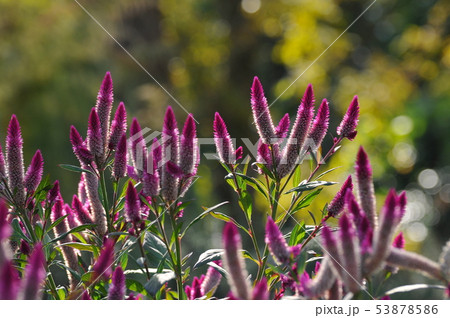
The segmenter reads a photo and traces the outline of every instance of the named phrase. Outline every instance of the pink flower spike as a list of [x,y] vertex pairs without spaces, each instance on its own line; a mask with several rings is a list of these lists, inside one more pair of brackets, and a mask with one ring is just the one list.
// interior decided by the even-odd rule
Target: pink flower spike
[[350,219],[345,212],[341,217],[339,221],[340,231],[340,242],[341,244],[343,265],[345,269],[342,274],[343,274],[342,278],[345,284],[351,291],[355,293],[360,290],[360,282],[362,278],[361,267],[361,260],[359,247],[359,243],[356,235],[354,226]]
[[106,73],[98,93],[97,100],[95,108],[98,115],[101,127],[102,143],[103,147],[107,145],[111,113],[113,101],[113,85],[111,76],[110,72],[106,72]]
[[89,116],[87,136],[87,146],[89,150],[94,156],[97,163],[101,162],[102,159],[105,152],[102,133],[102,129],[99,117],[95,108],[92,108],[91,112]]
[[6,165],[2,149],[1,144],[0,147],[0,179],[5,178],[6,178]]
[[353,177],[349,176],[343,184],[341,188],[327,207],[329,216],[334,217],[338,216],[342,211],[344,207],[345,203],[345,197],[347,190],[353,191],[353,187],[352,178]]
[[327,132],[329,124],[329,108],[327,100],[323,99],[313,123],[309,134],[309,138],[311,138],[313,143],[312,150],[310,151],[315,152],[319,148]]
[[117,147],[114,159],[113,172],[113,177],[117,179],[122,178],[124,177],[126,173],[127,157],[127,140],[126,133],[123,133],[117,145]]
[[49,191],[47,194],[47,200],[50,205],[52,205],[55,201],[57,197],[58,197],[60,193],[60,189],[59,182],[60,181],[56,180],[53,185],[53,186]]
[[219,113],[216,112],[213,125],[214,133],[214,137],[217,153],[221,162],[227,164],[234,164],[235,162],[234,154],[235,152],[233,144],[230,136],[227,130],[225,123]]
[[13,264],[11,260],[8,260],[2,264],[4,265],[0,267],[0,300],[16,300],[18,293],[20,285],[20,279],[18,273]]
[[242,159],[243,155],[243,150],[242,146],[240,146],[236,149],[235,153],[235,157],[237,161],[238,160]]
[[11,235],[12,231],[12,229],[8,221],[8,208],[6,204],[6,202],[2,197],[0,200],[0,242],[7,238]]
[[269,250],[277,263],[277,264],[282,265],[288,265],[291,259],[291,254],[287,244],[283,236],[278,227],[270,216],[268,216],[266,225],[265,234],[265,241],[269,248]]
[[351,189],[347,189],[345,196],[345,207],[352,217],[353,220],[356,227],[359,228],[362,221],[362,219],[366,217],[364,213],[357,202],[355,197]]
[[195,174],[197,170],[198,162],[198,148],[196,134],[196,126],[195,121],[192,115],[193,114],[189,114],[184,125],[183,130],[181,136],[180,148],[180,152],[182,155],[180,158],[180,167],[184,174],[184,175],[188,175]]
[[45,266],[45,262],[46,262],[43,250],[42,243],[37,243],[34,248],[33,251],[28,260],[28,264],[25,269],[25,273],[24,277],[22,290],[23,292],[23,300],[30,300],[41,299],[42,289],[46,275]]
[[[178,166],[179,162],[179,151],[180,153],[179,134],[176,119],[172,108],[168,106],[165,114],[162,135],[162,153],[164,162],[170,162],[175,165],[170,166]],[[174,175],[173,171],[169,171],[170,167],[166,164],[166,168],[160,169],[161,175],[161,193],[164,199],[170,202],[175,200],[178,195],[178,186],[179,182],[178,178]]]
[[338,247],[337,241],[334,234],[331,231],[329,227],[325,225],[322,229],[321,234],[322,232],[322,239],[324,247],[325,250],[330,257],[333,264],[335,274],[342,278],[343,275],[341,266],[342,262],[340,254]]
[[[257,158],[257,162],[260,163],[264,164],[269,170],[272,168],[272,158],[270,150],[269,145],[264,143],[260,140],[258,144],[258,151],[257,149],[258,154]],[[262,171],[259,172],[262,173]]]
[[276,136],[276,138],[278,138],[282,139],[287,137],[290,126],[290,120],[289,115],[290,114],[286,113],[279,122],[278,125],[275,130]]
[[224,266],[228,273],[227,277],[230,285],[232,294],[236,297],[245,300],[250,299],[250,285],[247,279],[248,274],[246,270],[244,261],[241,255],[242,243],[237,227],[231,222],[227,222],[223,231],[223,236],[224,254],[223,258]]
[[70,133],[70,139],[72,144],[72,148],[74,153],[80,162],[80,164],[89,165],[93,161],[94,157],[91,152],[87,149],[83,140],[79,133],[74,126],[71,126]]
[[374,187],[372,179],[372,170],[368,156],[363,147],[361,146],[357,155],[356,163],[355,168],[358,185],[358,195],[362,210],[365,212],[371,224],[372,228],[375,228],[376,223],[376,219],[375,198]]
[[38,186],[41,181],[43,172],[43,167],[44,163],[40,150],[37,150],[35,154],[32,159],[31,163],[27,170],[25,177],[24,185],[27,190],[28,193],[34,193],[34,192]]
[[141,220],[140,201],[136,190],[132,182],[130,181],[129,180],[127,187],[125,199],[125,211],[127,219],[129,222],[136,223],[140,221]]
[[[201,289],[201,295],[205,295],[209,293],[213,294],[215,290],[220,283],[222,276],[219,271],[216,270],[213,266],[209,266],[207,272],[203,281],[202,280]],[[219,259],[219,261],[214,261],[215,265],[222,266],[222,263]]]
[[263,88],[258,78],[255,75],[251,91],[251,104],[254,121],[259,135],[263,143],[268,144],[274,143],[274,139],[276,136],[275,129],[270,113],[266,97],[265,98]]
[[93,224],[93,221],[91,216],[84,206],[75,194],[73,197],[72,204],[72,208],[73,210],[76,214],[79,221],[83,224]]
[[115,270],[112,276],[112,282],[110,286],[109,285],[108,296],[108,300],[123,300],[125,296],[126,289],[124,272],[120,266],[118,266]]
[[398,208],[399,206],[398,217],[400,221],[403,217],[406,211],[407,199],[406,192],[404,191],[402,191],[398,197]]
[[109,149],[113,150],[116,148],[117,144],[123,133],[125,133],[127,128],[127,116],[125,106],[123,102],[120,102],[117,109],[113,120],[111,124],[109,140],[108,145]]
[[392,246],[396,248],[403,249],[405,246],[405,239],[402,232],[400,232],[394,239]]
[[359,113],[358,98],[359,97],[355,96],[350,104],[344,117],[337,129],[337,135],[348,138],[349,140],[353,140],[356,135],[356,128],[358,124]]
[[108,279],[112,273],[111,267],[114,262],[114,239],[107,239],[102,250],[101,251],[99,256],[93,267],[94,275],[95,276],[91,279],[95,279],[99,276],[104,279]]
[[15,193],[14,198],[17,204],[21,205],[25,203],[25,194],[23,182],[24,182],[24,173],[23,150],[23,141],[20,126],[16,116],[12,115],[7,131],[6,146],[6,157],[8,181],[8,185],[12,193]]
[[255,300],[268,300],[269,298],[269,293],[267,283],[267,281],[265,277],[263,277],[260,281],[256,283],[254,288],[253,290],[252,299]]

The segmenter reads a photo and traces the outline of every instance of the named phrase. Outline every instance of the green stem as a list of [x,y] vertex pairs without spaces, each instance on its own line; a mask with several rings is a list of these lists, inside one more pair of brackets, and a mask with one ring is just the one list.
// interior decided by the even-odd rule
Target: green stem
[[144,250],[143,247],[141,239],[140,232],[137,226],[135,226],[137,237],[138,245],[142,256],[144,260],[144,262],[145,272],[148,280],[150,280],[150,275],[148,267],[147,258]]
[[177,282],[177,285],[179,300],[184,300],[186,299],[184,291],[182,276],[182,269],[181,246],[181,238],[179,235],[175,218],[176,216],[174,212],[170,210],[170,218],[173,231],[173,234],[175,238],[176,257],[175,261],[176,261],[174,268]]
[[100,170],[102,171],[99,171],[100,175],[100,181],[103,203],[105,211],[107,222],[107,228],[108,232],[112,232],[111,216],[109,212],[109,207],[107,195],[106,185],[104,173],[104,170]]

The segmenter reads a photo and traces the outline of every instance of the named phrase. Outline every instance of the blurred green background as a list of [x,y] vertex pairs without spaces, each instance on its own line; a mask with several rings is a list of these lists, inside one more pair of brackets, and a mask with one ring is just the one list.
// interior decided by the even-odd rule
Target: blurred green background
[[[219,110],[234,138],[246,137],[256,142],[256,131],[252,124],[249,96],[253,76],[259,75],[270,103],[281,95],[271,109],[276,122],[288,111],[292,120],[307,84],[313,83],[317,101],[328,98],[332,112],[330,133],[335,135],[335,130],[353,95],[360,96],[361,116],[357,138],[352,142],[347,141],[333,159],[331,166],[342,166],[327,178],[341,182],[352,169],[357,148],[362,144],[368,152],[374,167],[379,207],[389,187],[408,190],[408,212],[401,226],[406,236],[408,249],[417,249],[436,260],[443,242],[449,239],[450,169],[450,146],[448,142],[450,115],[450,1],[405,0],[395,1],[379,0],[310,67],[313,61],[373,2],[349,0],[236,0],[222,1],[200,0],[163,0],[93,1],[79,0],[80,4],[174,96],[196,118],[200,137],[211,137],[213,114]],[[36,148],[43,150],[46,173],[61,181],[64,198],[68,201],[76,188],[77,175],[59,168],[58,163],[76,164],[68,137],[70,124],[85,132],[89,110],[94,106],[97,91],[105,72],[111,70],[115,88],[115,105],[124,100],[130,118],[138,117],[141,125],[160,130],[166,105],[173,105],[180,125],[187,115],[74,1],[26,0],[0,0],[0,135],[3,141],[11,114],[16,113],[22,126],[25,143],[25,159],[28,164]],[[223,181],[224,172],[218,163],[203,159],[199,171],[200,178],[188,196],[197,200],[185,213],[186,219],[195,216],[202,206],[211,206],[225,200],[232,201],[221,211],[235,215],[240,214],[233,194]],[[192,234],[191,241],[186,242],[185,251],[220,247],[221,222],[207,219]],[[311,211],[319,210],[337,190],[337,186],[322,191],[322,200],[311,207]],[[325,149],[331,145],[330,134],[324,143]],[[302,76],[286,91],[287,87],[303,72]],[[257,206],[264,211],[265,205],[257,201]],[[214,148],[204,147],[210,153]]]

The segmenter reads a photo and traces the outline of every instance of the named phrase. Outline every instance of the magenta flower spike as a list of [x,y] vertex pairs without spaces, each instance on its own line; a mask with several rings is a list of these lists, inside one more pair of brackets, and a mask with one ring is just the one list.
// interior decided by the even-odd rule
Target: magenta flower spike
[[350,175],[343,184],[341,188],[336,194],[332,201],[329,204],[327,208],[328,210],[328,215],[331,217],[335,217],[339,215],[342,211],[344,209],[345,201],[345,196],[348,190],[352,191],[353,189],[352,177]]
[[[110,72],[106,72],[105,76],[103,80],[97,96],[97,100],[95,108],[99,118],[101,130],[102,140],[102,144],[104,148],[107,144],[109,131],[110,119],[113,101],[113,85],[111,76]],[[105,153],[105,148],[102,153]]]
[[254,121],[259,135],[263,143],[268,144],[273,144],[276,137],[275,128],[271,117],[267,100],[264,94],[263,88],[258,78],[255,75],[253,82],[251,90],[251,104]]
[[160,189],[160,176],[158,168],[162,158],[162,150],[161,146],[156,138],[153,141],[151,150],[151,154],[148,158],[147,166],[149,171],[145,172],[143,176],[143,185],[142,189],[145,196],[155,197],[159,195]]
[[234,296],[244,300],[250,299],[250,285],[247,279],[248,275],[243,258],[240,253],[242,248],[241,238],[237,228],[232,222],[228,222],[225,226],[223,232],[224,255],[223,260],[224,266],[228,273],[227,277],[230,285],[232,293]]
[[1,144],[0,146],[0,178],[6,178],[6,165],[2,149]]
[[337,276],[342,278],[343,274],[342,266],[341,264],[343,263],[341,257],[339,250],[337,241],[334,234],[331,231],[328,226],[325,225],[322,229],[322,239],[325,251],[331,259],[331,263],[335,266],[332,266],[334,271]]
[[127,140],[126,133],[123,133],[120,139],[116,150],[113,168],[113,177],[117,179],[122,178],[124,177],[126,173],[127,159]]
[[64,213],[66,216],[67,214],[67,222],[70,230],[80,225],[79,222],[77,215],[71,208],[69,204],[65,203],[63,207]]
[[34,193],[34,192],[41,181],[43,172],[43,167],[44,163],[40,150],[37,150],[35,154],[32,159],[31,163],[27,170],[25,177],[24,185],[27,190],[28,193]]
[[319,148],[327,132],[329,124],[329,106],[327,100],[323,99],[321,104],[319,108],[309,133],[309,137],[313,144],[310,151],[315,152]]
[[87,196],[86,188],[85,179],[83,174],[81,174],[80,181],[78,182],[77,193],[79,199],[82,204],[84,204],[88,201]]
[[8,221],[8,209],[5,201],[2,197],[0,200],[0,242],[10,236],[12,232],[12,229]]
[[214,133],[214,137],[217,153],[221,162],[227,164],[235,164],[235,158],[233,158],[235,153],[234,146],[232,142],[231,138],[227,130],[225,123],[219,113],[216,112],[214,121],[213,125]]
[[136,118],[133,118],[132,123],[130,129],[130,135],[131,145],[132,159],[136,168],[139,170],[140,167],[136,167],[139,160],[142,160],[142,158],[137,158],[138,152],[138,145],[141,149],[144,143],[145,144],[141,127]]
[[59,182],[60,181],[56,180],[53,185],[53,186],[49,191],[47,194],[47,202],[51,205],[53,204],[59,195],[60,193],[60,189]]
[[116,147],[122,135],[126,132],[127,126],[127,117],[126,110],[125,106],[123,102],[120,102],[117,109],[113,120],[112,120],[108,145],[109,149],[114,150]]
[[406,212],[407,199],[406,192],[404,191],[402,191],[398,197],[398,198],[399,215],[398,216],[400,220],[401,220]]
[[23,141],[20,126],[16,116],[12,115],[8,128],[6,142],[6,157],[8,181],[8,185],[12,193],[14,193],[14,199],[19,206],[25,203],[24,178],[23,146]]
[[70,133],[70,139],[72,144],[72,148],[74,153],[80,162],[80,164],[89,165],[94,160],[94,156],[92,154],[87,148],[81,136],[74,126],[71,126]]
[[243,155],[243,148],[244,147],[240,146],[236,149],[235,154],[235,159],[238,160],[242,159]]
[[174,166],[178,167],[180,146],[179,141],[179,133],[174,113],[172,108],[168,106],[165,114],[162,135],[162,149],[163,161],[167,163],[160,169],[161,175],[161,194],[165,200],[170,202],[176,200],[178,193],[178,188],[179,178],[175,175]]
[[288,174],[295,166],[300,155],[305,155],[304,150],[302,149],[312,121],[314,109],[314,97],[312,85],[309,83],[297,112],[297,116],[294,123],[286,145],[283,150],[281,161],[277,169],[278,178],[282,178]]
[[276,138],[278,138],[282,139],[287,137],[289,131],[290,125],[290,120],[289,115],[290,114],[286,113],[279,122],[277,128],[276,126],[275,132]]
[[129,222],[136,223],[140,221],[141,219],[140,199],[139,198],[136,190],[132,182],[130,181],[129,180],[127,187],[125,199],[125,209],[126,217]]
[[[258,154],[257,158],[257,162],[260,163],[264,164],[270,171],[272,167],[272,158],[269,145],[264,143],[260,140],[258,146],[257,152]],[[262,173],[262,171],[259,172]]]
[[267,281],[265,277],[263,277],[260,281],[256,283],[254,289],[253,288],[252,299],[255,300],[268,300],[269,298],[269,293],[267,283]]
[[354,293],[360,290],[361,272],[361,260],[359,248],[359,244],[354,226],[347,214],[348,213],[344,213],[339,220],[340,232],[341,253],[343,264],[345,271],[342,271],[342,278],[346,286]]
[[22,288],[23,296],[21,297],[25,300],[33,300],[41,298],[42,291],[42,287],[46,276],[45,263],[46,262],[41,242],[34,246],[33,251],[28,260],[28,265],[26,266]]
[[197,169],[197,164],[198,160],[197,156],[198,154],[196,132],[196,125],[193,116],[189,114],[185,123],[183,129],[181,136],[180,148],[180,152],[183,156],[180,156],[180,167],[184,174],[188,176],[195,174]]
[[359,112],[358,97],[355,95],[347,110],[345,115],[344,115],[343,119],[337,129],[337,135],[348,138],[349,140],[353,140],[357,133],[356,128],[358,124],[359,116]]
[[186,288],[185,290],[189,301],[190,300],[194,300],[199,298],[203,296],[203,295],[201,292],[201,288],[202,280],[203,282],[205,276],[203,274],[200,278],[196,277],[194,277],[192,284],[192,286],[186,286]]
[[[206,274],[201,284],[200,290],[202,295],[205,295],[209,293],[213,294],[217,287],[220,283],[222,278],[222,276],[219,271],[216,270],[213,266],[209,266]],[[222,266],[222,262],[220,260],[219,261],[215,261],[213,262],[219,266]]]
[[97,164],[101,162],[105,153],[103,141],[102,130],[100,121],[99,117],[95,108],[92,108],[91,112],[89,116],[87,136],[87,146],[90,152],[93,154]]
[[400,232],[394,239],[392,245],[394,247],[399,249],[403,249],[405,246],[405,239],[402,232]]
[[108,279],[112,273],[111,267],[114,262],[114,246],[115,244],[113,239],[108,238],[104,244],[104,246],[100,253],[98,258],[93,267],[94,276],[93,279],[97,279],[99,277],[103,279]]
[[[106,218],[106,214],[103,206],[101,202],[98,190],[99,180],[95,174],[89,173],[83,173],[85,181],[86,187],[86,191],[88,199],[90,210],[93,216],[93,220],[96,225],[95,231],[102,237],[107,231]],[[90,167],[82,166],[83,169],[88,169]]]
[[363,218],[366,217],[364,213],[360,207],[351,189],[347,189],[345,195],[345,207],[351,216],[356,228],[359,228],[361,224]]
[[363,147],[361,146],[357,155],[356,163],[355,168],[358,185],[358,194],[359,200],[361,207],[368,217],[371,224],[372,228],[375,228],[376,222],[376,215],[374,187],[372,179],[372,170],[368,156]]
[[[64,202],[60,194],[59,193],[52,208],[52,215],[51,213],[52,221],[54,222],[58,219],[66,215],[64,211]],[[67,216],[66,219],[61,222],[55,227],[55,231],[57,235],[57,236],[61,235],[69,230],[67,224]]]
[[282,265],[287,265],[291,260],[291,254],[288,246],[283,236],[278,227],[270,216],[268,216],[266,225],[265,234],[265,241],[269,248],[270,252],[274,258],[277,264]]
[[89,294],[88,290],[86,290],[82,293],[81,300],[92,300],[92,299]]
[[126,288],[125,281],[125,276],[123,271],[121,267],[119,265],[115,270],[112,276],[112,282],[110,286],[109,285],[108,296],[108,300],[123,300],[125,297]]
[[88,210],[86,210],[86,209],[82,203],[76,195],[73,196],[72,204],[72,208],[75,213],[76,213],[77,217],[81,224],[93,224],[93,221],[91,216]]
[[11,260],[7,260],[0,268],[0,300],[17,300],[18,293],[20,286],[20,281],[17,270],[15,268]]

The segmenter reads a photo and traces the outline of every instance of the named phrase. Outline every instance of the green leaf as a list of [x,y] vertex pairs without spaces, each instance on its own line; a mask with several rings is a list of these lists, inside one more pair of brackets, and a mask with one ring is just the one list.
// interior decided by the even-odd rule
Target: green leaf
[[175,279],[175,274],[172,270],[171,272],[154,274],[150,280],[146,283],[144,287],[147,292],[152,296],[155,296],[156,294],[164,284],[174,279]]
[[52,243],[60,240],[64,238],[68,235],[72,233],[75,233],[83,231],[87,229],[91,229],[97,226],[94,224],[85,224],[76,227],[64,233],[50,241],[49,243]]
[[299,186],[293,188],[286,192],[285,194],[288,194],[294,192],[299,192],[308,191],[316,188],[322,186],[328,186],[336,184],[336,182],[320,181],[305,182],[307,181],[305,180],[299,184]]
[[251,260],[257,264],[258,266],[259,264],[259,262],[255,259],[253,257],[248,251],[244,250],[242,250],[242,253],[243,257]]
[[46,231],[47,231],[48,234],[54,227],[55,227],[59,224],[67,217],[69,216],[67,215],[65,215],[60,217],[56,220],[48,227]]
[[199,258],[193,267],[193,269],[195,269],[208,263],[211,262],[221,259],[221,255],[224,253],[224,249],[211,249],[202,253],[199,257]]
[[66,243],[60,244],[60,246],[66,246],[71,247],[77,249],[81,251],[88,251],[93,252],[96,247],[90,244],[75,242],[70,242]]
[[212,267],[218,271],[223,277],[226,277],[228,273],[227,272],[224,268],[220,266],[213,262],[209,262],[208,265]]
[[266,198],[267,198],[267,194],[265,190],[263,189],[265,188],[264,186],[258,179],[250,177],[246,175],[240,173],[236,173],[236,175],[242,178],[244,182],[253,188],[261,194]]
[[295,170],[293,177],[293,184],[295,185],[299,185],[301,181],[301,165],[298,165]]
[[322,188],[319,188],[312,192],[307,194],[304,198],[301,199],[293,209],[291,213],[290,212],[291,215],[303,208],[305,208],[309,206],[317,196],[318,195],[319,195],[322,190]]
[[141,293],[145,290],[142,284],[139,282],[135,280],[130,278],[126,278],[126,285],[127,289],[128,289],[135,292],[140,293]]
[[414,284],[410,285],[406,285],[394,288],[386,292],[385,295],[390,295],[398,293],[410,292],[412,291],[424,289],[446,289],[446,287],[441,285],[421,284]]
[[243,226],[238,223],[237,221],[230,217],[222,213],[218,212],[210,212],[210,215],[215,218],[221,220],[228,222],[232,222],[239,228],[244,231],[249,235],[250,235],[249,231]]
[[269,170],[268,169],[264,164],[260,163],[255,163],[257,167],[259,167],[263,172],[263,173],[267,175],[270,179],[275,180],[275,178],[272,172]]
[[212,207],[208,208],[198,216],[189,224],[187,226],[184,230],[181,236],[183,237],[189,228],[200,220],[207,215],[212,211],[219,207],[228,203],[229,203],[228,201],[224,201]]
[[241,208],[244,212],[249,220],[251,220],[252,212],[252,208],[253,204],[251,195],[246,191],[244,189],[242,192],[241,190],[241,195],[239,199],[239,204]]
[[298,257],[297,266],[299,274],[300,273],[304,271],[306,266],[306,262],[308,257],[308,255],[304,249],[303,251],[301,251],[299,256]]
[[316,180],[318,180],[325,175],[341,167],[335,167],[333,168],[332,168],[318,175],[315,179]]
[[81,172],[89,173],[95,175],[95,173],[93,171],[85,169],[80,168],[80,167],[68,164],[59,164],[58,166],[66,170],[74,172],[83,173]]
[[303,220],[298,224],[296,224],[291,232],[289,241],[288,245],[290,246],[294,246],[299,244],[301,242],[305,235],[305,231],[304,222]]
[[19,223],[19,220],[17,219],[13,219],[11,223],[12,229],[13,227],[13,232],[12,237],[14,241],[16,237],[19,241],[19,239],[22,239],[28,242],[28,243],[32,243],[32,241],[26,236],[25,236]]
[[167,250],[166,246],[162,240],[158,237],[150,232],[146,232],[144,238],[144,243],[143,245],[144,249],[150,251],[153,258],[157,257],[158,260],[162,259],[167,252]]

